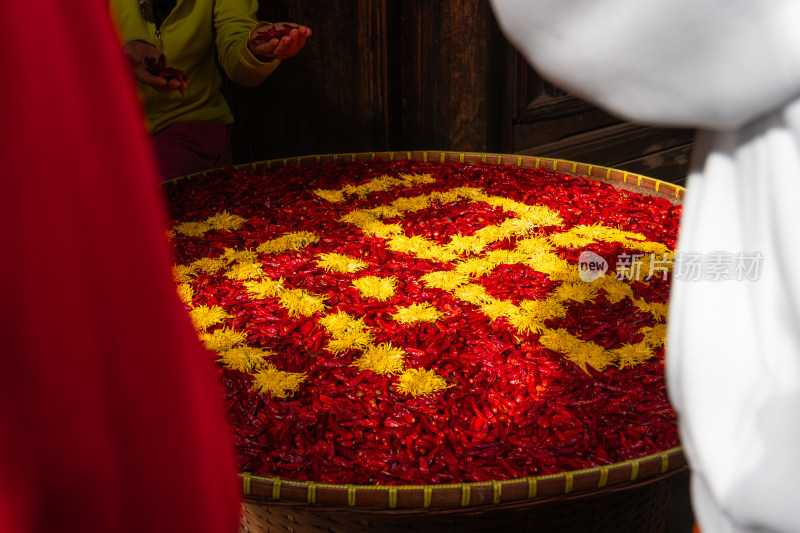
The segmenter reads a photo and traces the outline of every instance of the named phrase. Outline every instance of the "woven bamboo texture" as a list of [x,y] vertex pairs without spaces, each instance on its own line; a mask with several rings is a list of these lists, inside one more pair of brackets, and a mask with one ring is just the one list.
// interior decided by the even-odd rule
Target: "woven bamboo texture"
[[[241,533],[283,532],[373,532],[415,531],[460,532],[495,531],[582,532],[665,532],[669,489],[674,477],[688,473],[683,450],[679,447],[664,452],[606,466],[555,474],[492,482],[414,486],[334,485],[241,474],[244,498],[241,516]],[[682,187],[640,175],[606,167],[559,159],[519,155],[438,151],[412,151],[408,152],[377,152],[313,155],[249,163],[235,168],[273,168],[339,161],[344,162],[369,161],[378,158],[385,161],[412,160],[430,162],[482,163],[546,169],[581,176],[644,194],[659,196],[680,204],[685,191]],[[192,175],[177,179],[191,179]]]
[[589,491],[596,491],[659,477],[684,467],[686,463],[681,448],[675,448],[664,452],[610,465],[567,472],[501,481],[428,485],[384,486],[362,485],[341,485],[288,480],[242,474],[243,494],[250,499],[275,502],[292,502],[349,508],[381,508],[391,510],[412,508],[416,509],[453,508],[501,504],[520,501],[541,499]]
[[440,533],[505,532],[521,532],[526,531],[556,533],[594,532],[633,533],[663,533],[667,531],[670,485],[675,475],[685,472],[675,471],[667,476],[644,483],[567,497],[557,497],[509,504],[487,505],[456,509],[376,510],[320,506],[273,504],[258,500],[245,500],[242,506],[240,533],[287,532],[298,533],[332,532],[336,533],[369,532],[391,533],[433,531]]

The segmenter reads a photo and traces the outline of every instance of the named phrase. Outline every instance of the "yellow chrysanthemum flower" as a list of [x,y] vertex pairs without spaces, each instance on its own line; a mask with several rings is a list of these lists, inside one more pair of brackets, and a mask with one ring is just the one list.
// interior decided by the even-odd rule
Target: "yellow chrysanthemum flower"
[[512,316],[519,312],[517,307],[512,302],[508,301],[493,299],[493,300],[483,304],[480,307],[482,312],[488,316],[492,321],[500,318]]
[[262,277],[264,275],[261,262],[249,262],[247,263],[237,263],[228,267],[225,276],[230,279],[242,281],[249,280]]
[[521,204],[509,198],[484,196],[483,201],[489,205],[501,208],[503,211],[513,213],[518,213],[525,210],[528,206],[525,204]]
[[182,283],[178,285],[177,290],[180,299],[185,305],[191,306],[193,302],[194,295],[195,295],[193,287],[190,283]]
[[190,311],[190,315],[195,328],[200,331],[204,331],[212,326],[220,323],[231,317],[221,306],[213,306],[201,305],[194,308]]
[[193,267],[189,265],[177,264],[172,266],[172,272],[174,280],[178,283],[189,283],[194,279],[195,271]]
[[524,300],[520,302],[520,308],[522,312],[537,317],[541,320],[546,320],[552,318],[561,318],[566,317],[567,311],[560,299],[552,297],[545,300]]
[[525,264],[534,270],[547,274],[550,278],[555,280],[572,281],[580,280],[580,278],[577,266],[571,264],[554,254],[544,252],[540,253],[530,254],[525,262]]
[[435,260],[444,263],[448,263],[458,258],[457,254],[451,251],[446,247],[430,243],[430,245],[419,250],[415,255],[420,259]]
[[554,248],[549,241],[544,237],[530,237],[528,238],[518,240],[516,244],[515,251],[519,253],[528,255],[533,254],[537,254],[549,252]]
[[664,346],[666,342],[666,324],[660,323],[651,328],[652,327],[643,327],[638,331],[644,335],[642,342],[651,347],[655,347]]
[[229,350],[238,344],[245,342],[247,337],[245,333],[231,329],[222,327],[224,328],[217,329],[210,333],[205,333],[200,335],[200,339],[204,342],[207,349],[219,353]]
[[328,341],[326,347],[332,354],[339,354],[349,349],[359,350],[363,350],[372,345],[375,339],[374,335],[367,331],[352,331],[335,336]]
[[542,318],[533,313],[528,313],[524,312],[520,309],[506,317],[510,324],[523,334],[527,333],[538,334],[545,332],[546,329]]
[[400,373],[403,369],[405,352],[400,348],[394,347],[389,342],[384,344],[367,346],[363,351],[362,355],[353,362],[353,366],[358,367],[361,371],[370,370],[377,374],[384,375],[388,375]]
[[466,284],[466,285],[456,288],[453,295],[459,299],[472,304],[480,306],[492,302],[494,299],[486,290],[483,286],[476,284]]
[[494,268],[501,264],[512,265],[526,262],[530,257],[530,255],[511,250],[498,249],[492,251],[487,254],[485,260]]
[[475,231],[474,236],[477,238],[490,243],[509,237],[513,234],[498,226],[493,225],[491,226],[487,226]]
[[472,258],[456,263],[453,271],[468,277],[478,277],[478,276],[490,273],[496,266],[490,261],[485,258]]
[[274,254],[283,253],[289,250],[299,250],[319,241],[319,236],[311,232],[303,231],[288,233],[278,238],[263,242],[256,249],[257,253]]
[[258,261],[258,252],[250,249],[238,250],[231,248],[225,248],[221,258],[226,261],[230,262],[253,263]]
[[526,206],[515,211],[518,213],[518,217],[530,224],[538,227],[555,226],[559,226],[563,224],[563,220],[559,214],[553,210],[545,206]]
[[333,353],[338,354],[348,349],[357,349],[361,350],[365,349],[373,343],[374,339],[374,335],[369,331],[362,318],[357,319],[343,312],[339,311],[325,316],[319,319],[319,324],[325,328],[328,334],[332,337],[326,345],[327,349]]
[[281,292],[280,297],[280,303],[288,311],[289,315],[294,317],[301,316],[311,317],[316,313],[324,311],[325,307],[324,301],[327,297],[311,293],[302,289],[292,289]]
[[216,230],[233,231],[238,230],[247,220],[234,214],[229,213],[223,210],[224,211],[216,213],[214,216],[208,218],[206,222],[211,228]]
[[210,274],[214,274],[225,267],[227,265],[227,261],[222,258],[215,258],[203,257],[192,262],[192,267],[196,269]]
[[400,212],[416,212],[428,208],[430,205],[430,201],[428,197],[422,196],[418,196],[416,197],[402,197],[394,200],[391,205]]
[[633,300],[634,305],[639,309],[652,315],[658,320],[665,318],[668,312],[668,304],[666,303],[649,302],[641,298]]
[[323,326],[330,335],[335,336],[341,335],[349,332],[366,330],[366,326],[361,318],[355,318],[341,311],[337,311],[336,313],[332,313],[320,318],[318,322]]
[[262,393],[269,394],[274,397],[280,398],[284,398],[296,392],[306,378],[306,374],[281,371],[270,363],[265,363],[265,367],[254,374],[253,389]]
[[369,212],[371,215],[377,219],[388,219],[398,217],[402,215],[401,211],[393,206],[389,205],[383,205],[370,209]]
[[207,232],[211,230],[211,226],[204,221],[198,221],[194,222],[185,222],[177,224],[173,227],[174,231],[183,235],[190,237],[201,237]]
[[366,276],[352,281],[354,287],[358,290],[362,298],[374,298],[380,301],[388,300],[394,296],[397,284],[397,278],[393,276],[385,278],[374,276]]
[[400,173],[399,177],[402,181],[404,185],[409,186],[432,183],[436,183],[436,179],[432,177],[430,173],[421,174],[417,173],[411,174]]
[[592,284],[581,282],[575,282],[573,283],[563,283],[555,289],[554,294],[559,300],[568,300],[580,303],[594,300],[597,296],[598,291],[598,287]]
[[610,353],[606,351],[603,347],[592,342],[582,340],[577,338],[564,329],[559,329],[554,331],[550,330],[542,334],[539,340],[542,346],[553,351],[563,355],[585,371],[587,363],[597,370],[601,371],[614,362],[617,358]]
[[254,299],[264,299],[277,297],[284,289],[284,278],[282,277],[277,280],[275,280],[265,277],[256,281],[248,281],[243,284],[247,293]]
[[573,248],[581,248],[589,245],[595,242],[594,239],[577,235],[570,232],[563,233],[550,235],[549,239],[552,244],[558,247]]
[[343,186],[338,190],[330,190],[318,189],[314,191],[316,195],[332,203],[338,203],[344,201],[347,196],[355,196],[364,197],[370,194],[377,192],[385,191],[395,187],[410,187],[415,185],[433,182],[436,181],[428,174],[401,174],[399,179],[391,177],[387,175],[380,176],[360,185],[347,184]]
[[401,323],[433,322],[441,318],[442,313],[429,304],[425,303],[413,304],[407,307],[399,307],[396,312],[391,315],[393,319]]
[[474,254],[479,253],[485,249],[490,244],[487,240],[474,235],[469,236],[457,235],[452,235],[446,247],[447,250],[457,254],[463,254],[467,253]]
[[332,203],[339,203],[345,201],[345,196],[343,192],[338,190],[331,190],[317,189],[313,191],[316,195],[325,200]]
[[627,367],[633,367],[651,358],[653,354],[646,344],[642,343],[633,345],[629,344],[622,345],[622,347],[611,350],[611,352],[617,361],[617,367],[621,369]]
[[316,261],[318,266],[330,272],[351,273],[362,270],[369,265],[359,259],[336,253],[325,253],[319,255]]
[[519,217],[517,218],[511,218],[504,221],[497,227],[501,231],[502,238],[519,237],[527,235],[540,225],[535,217]]
[[612,276],[602,276],[593,282],[594,285],[606,291],[606,299],[611,303],[616,303],[626,298],[633,298],[633,291],[630,285],[619,280]]
[[[580,225],[573,227],[570,231],[571,234],[588,238],[594,240],[614,241],[625,240],[624,232],[617,229],[605,226],[598,222],[591,225]],[[645,240],[645,238],[642,234],[641,240]]]
[[431,370],[417,369],[409,369],[399,376],[397,386],[397,392],[410,395],[416,397],[429,395],[449,387],[445,379]]
[[384,175],[373,179],[354,189],[359,196],[365,196],[372,193],[389,190],[394,184],[399,184],[399,180],[386,175]]
[[237,346],[220,354],[219,361],[229,368],[245,373],[252,373],[258,370],[266,367],[267,361],[264,359],[275,355],[274,352],[259,348],[248,346]]
[[364,210],[358,209],[359,210],[354,210],[344,215],[340,219],[340,221],[354,225],[357,227],[362,228],[366,225],[378,222],[377,219],[368,212]]
[[415,255],[426,252],[433,244],[420,235],[409,237],[405,235],[396,235],[387,240],[387,247],[393,251]]
[[385,239],[397,235],[401,235],[403,232],[403,228],[398,224],[385,224],[379,221],[375,220],[372,222],[366,223],[359,227],[364,234],[370,236],[374,236]]
[[470,278],[469,276],[451,269],[450,271],[439,271],[431,272],[422,276],[420,280],[424,283],[426,287],[442,289],[442,290],[451,291],[456,289],[461,286],[470,282]]

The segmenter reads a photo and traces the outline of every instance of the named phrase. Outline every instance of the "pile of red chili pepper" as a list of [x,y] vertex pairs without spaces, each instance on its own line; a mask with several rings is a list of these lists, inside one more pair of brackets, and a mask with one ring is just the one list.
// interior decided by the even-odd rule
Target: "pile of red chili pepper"
[[[430,484],[508,479],[605,465],[677,447],[676,418],[666,398],[662,346],[653,349],[652,357],[636,365],[583,368],[541,343],[539,333],[512,328],[505,318],[490,319],[479,307],[419,281],[426,274],[451,268],[445,263],[390,249],[385,237],[367,234],[342,218],[355,209],[372,209],[395,201],[465,186],[531,206],[545,206],[562,217],[560,226],[539,226],[525,237],[547,237],[577,226],[598,224],[641,235],[674,250],[681,208],[667,200],[615,188],[611,185],[547,170],[497,165],[375,160],[294,165],[271,169],[234,169],[164,184],[173,223],[203,221],[223,211],[245,220],[237,229],[208,231],[199,236],[173,235],[179,265],[222,256],[229,250],[255,250],[261,243],[297,232],[313,232],[319,239],[277,254],[257,253],[264,274],[290,288],[325,295],[325,311],[308,316],[289,313],[277,297],[255,299],[245,291],[245,283],[219,272],[192,271],[190,305],[223,307],[227,318],[207,329],[245,332],[247,345],[269,351],[268,361],[275,369],[305,376],[298,389],[281,398],[255,389],[252,375],[217,363],[242,472],[319,482],[373,484]],[[353,363],[359,355],[353,348],[336,353],[326,348],[331,334],[319,323],[322,316],[338,312],[361,318],[379,342],[402,348],[406,368],[433,370],[448,386],[431,394],[414,396],[398,391],[397,376],[358,369]],[[643,311],[628,299],[613,299],[601,289],[591,301],[566,303],[566,316],[548,318],[545,326],[609,348],[639,341],[642,327],[663,324],[665,319]],[[482,201],[432,201],[430,206],[381,222],[400,225],[404,234],[444,244],[452,234],[472,235],[487,226],[500,224],[515,215]],[[473,280],[495,298],[519,305],[522,300],[543,300],[562,283],[523,263],[502,264]],[[583,246],[558,246],[553,253],[574,266],[581,251],[590,250],[607,259],[613,273],[616,257],[631,251],[624,242],[597,242]],[[660,276],[629,282],[635,298],[666,304],[670,278]],[[396,289],[389,299],[366,297],[353,288],[353,280],[368,275],[396,278]],[[435,307],[441,315],[433,322],[402,323],[390,317],[399,308],[424,302]],[[332,272],[321,267],[316,259],[329,252],[359,259],[367,267],[357,272]],[[400,178],[404,175],[431,175],[428,182],[367,192],[356,188],[382,176]],[[344,202],[329,202],[314,191],[341,189],[352,186]],[[475,256],[499,249],[514,249],[516,238],[503,238]]]
[[158,59],[151,57],[145,57],[146,69],[151,75],[162,77],[168,81],[177,80],[181,83],[180,91],[183,96],[184,90],[183,85],[188,79],[184,71],[166,65],[166,57],[162,52]]
[[257,46],[266,43],[274,39],[280,39],[285,36],[288,36],[293,29],[297,29],[300,27],[294,24],[284,23],[279,27],[272,25],[265,30],[257,32],[249,41],[250,45]]

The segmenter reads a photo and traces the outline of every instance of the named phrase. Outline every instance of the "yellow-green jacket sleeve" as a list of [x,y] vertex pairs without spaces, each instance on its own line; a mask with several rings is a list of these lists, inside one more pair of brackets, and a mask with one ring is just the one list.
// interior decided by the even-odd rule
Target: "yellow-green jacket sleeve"
[[216,43],[220,62],[227,76],[233,81],[239,84],[250,87],[258,85],[264,81],[277,67],[281,61],[276,59],[268,62],[260,61],[250,50],[247,44],[251,30],[258,21],[255,17],[258,5],[255,0],[219,0],[214,3],[214,25],[216,32]]

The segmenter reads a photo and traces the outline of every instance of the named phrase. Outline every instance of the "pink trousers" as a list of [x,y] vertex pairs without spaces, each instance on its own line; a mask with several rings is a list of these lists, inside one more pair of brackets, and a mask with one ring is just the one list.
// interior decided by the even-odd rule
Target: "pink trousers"
[[223,167],[232,164],[227,125],[217,122],[180,122],[172,124],[152,136],[157,158],[161,172],[161,178],[165,180],[215,168]]

